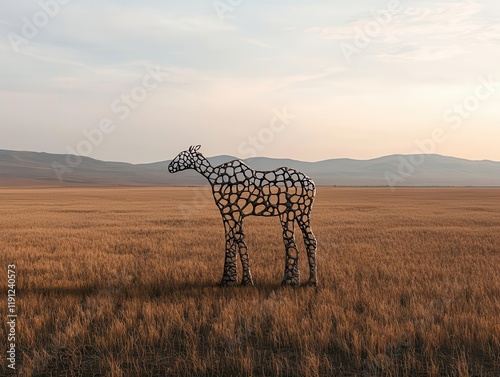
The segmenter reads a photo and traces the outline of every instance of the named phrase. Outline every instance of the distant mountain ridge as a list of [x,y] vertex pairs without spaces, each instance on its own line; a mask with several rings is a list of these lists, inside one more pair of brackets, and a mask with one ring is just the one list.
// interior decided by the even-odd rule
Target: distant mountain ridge
[[[500,162],[486,160],[475,161],[432,154],[430,155],[392,155],[366,160],[357,160],[345,158],[327,160],[315,162],[306,162],[289,159],[282,159],[259,157],[242,160],[256,170],[272,170],[281,166],[287,166],[301,171],[311,177],[319,186],[479,186],[500,186]],[[166,170],[170,160],[144,164],[134,164],[119,162],[107,162],[85,157],[70,155],[35,152],[0,150],[0,187],[63,186],[191,186],[208,184],[205,178],[192,170],[171,174]],[[215,166],[237,158],[230,156],[216,156],[207,159]]]

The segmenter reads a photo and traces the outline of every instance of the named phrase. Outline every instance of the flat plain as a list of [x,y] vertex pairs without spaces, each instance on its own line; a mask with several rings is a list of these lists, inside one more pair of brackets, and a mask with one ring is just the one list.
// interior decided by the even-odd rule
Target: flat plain
[[[78,188],[0,189],[0,265],[3,271],[0,337],[0,354],[7,355],[7,265],[16,265],[16,329],[17,373],[22,376],[384,376],[499,376],[500,368],[500,189],[458,188],[318,188],[311,224],[318,240],[318,265],[319,287],[281,288],[285,255],[278,218],[246,218],[245,226],[255,287],[218,288],[224,261],[224,238],[221,218],[207,188]],[[307,281],[308,269],[301,234],[295,233],[301,254],[301,282]],[[6,356],[2,356],[0,375],[8,375]]]

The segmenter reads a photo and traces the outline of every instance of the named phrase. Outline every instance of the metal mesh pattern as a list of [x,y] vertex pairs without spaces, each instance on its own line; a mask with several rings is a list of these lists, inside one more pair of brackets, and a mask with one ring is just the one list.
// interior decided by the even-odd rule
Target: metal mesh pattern
[[221,285],[237,285],[237,251],[239,254],[243,269],[242,285],[253,285],[249,262],[249,257],[243,229],[243,219],[247,216],[279,216],[283,230],[283,237],[286,251],[285,270],[282,284],[297,286],[299,282],[298,249],[294,237],[294,225],[297,223],[303,235],[310,269],[309,285],[317,285],[316,260],[317,242],[310,225],[310,217],[315,194],[315,183],[304,174],[293,169],[282,167],[272,171],[256,171],[240,160],[235,160],[213,167],[199,151],[199,145],[180,153],[169,165],[169,172],[173,173],[187,169],[194,169],[207,178],[212,188],[213,196],[222,216],[225,231],[226,251],[223,275]]

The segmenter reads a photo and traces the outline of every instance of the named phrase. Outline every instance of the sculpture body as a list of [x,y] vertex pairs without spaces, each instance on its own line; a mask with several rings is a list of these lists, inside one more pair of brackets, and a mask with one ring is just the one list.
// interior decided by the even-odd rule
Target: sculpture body
[[199,151],[199,145],[179,154],[168,166],[171,173],[187,169],[194,169],[206,177],[211,185],[214,199],[220,211],[224,223],[226,246],[224,269],[221,285],[237,285],[237,251],[239,254],[243,269],[242,285],[253,285],[249,261],[248,250],[243,229],[243,219],[247,216],[279,216],[283,230],[286,255],[285,268],[282,285],[299,286],[298,249],[294,239],[294,226],[296,221],[302,233],[306,248],[310,270],[309,285],[317,285],[316,251],[317,242],[310,225],[310,217],[315,194],[315,183],[307,176],[293,169],[282,167],[272,171],[256,171],[240,160],[234,160],[213,168]]

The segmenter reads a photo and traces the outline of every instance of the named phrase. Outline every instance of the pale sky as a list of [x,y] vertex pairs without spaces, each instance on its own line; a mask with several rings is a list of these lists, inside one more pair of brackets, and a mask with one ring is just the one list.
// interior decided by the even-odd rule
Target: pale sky
[[367,159],[390,154],[428,152],[472,159],[500,160],[500,5],[498,1],[377,1],[328,1],[226,0],[140,1],[16,0],[0,4],[0,149],[84,154],[97,159],[138,163],[169,159],[193,144],[202,144],[202,152],[208,156],[226,154],[243,158],[255,156],[284,157],[310,161],[341,157]]

